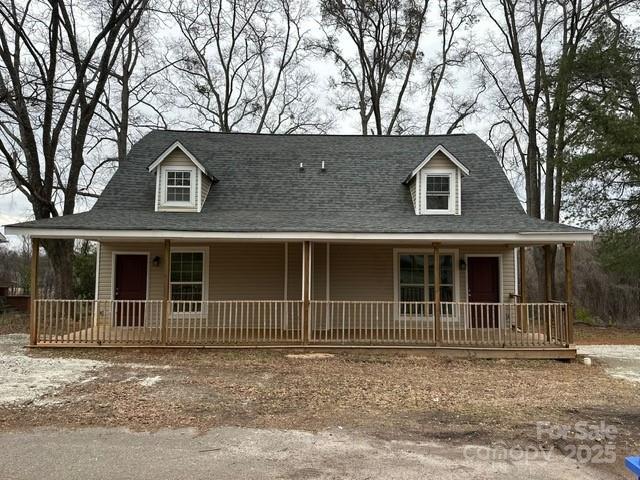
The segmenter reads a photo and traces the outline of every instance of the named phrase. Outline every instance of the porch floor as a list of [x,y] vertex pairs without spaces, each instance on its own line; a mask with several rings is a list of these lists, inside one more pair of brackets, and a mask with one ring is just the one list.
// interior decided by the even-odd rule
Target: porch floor
[[[265,328],[228,328],[192,327],[188,328],[172,327],[167,332],[167,345],[173,346],[192,345],[210,346],[227,345],[274,346],[339,345],[346,346],[355,345],[384,346],[388,345],[435,346],[433,332],[416,330],[392,331],[382,328],[363,331],[356,329],[317,329],[309,332],[308,341],[304,341],[300,330]],[[94,346],[119,345],[162,346],[162,333],[160,328],[154,327],[99,326],[78,330],[62,335],[48,333],[40,337],[38,345],[75,345]],[[544,333],[524,332],[519,330],[494,328],[450,329],[442,332],[443,338],[439,345],[495,348],[508,347],[558,348],[563,346],[553,339],[546,339]]]

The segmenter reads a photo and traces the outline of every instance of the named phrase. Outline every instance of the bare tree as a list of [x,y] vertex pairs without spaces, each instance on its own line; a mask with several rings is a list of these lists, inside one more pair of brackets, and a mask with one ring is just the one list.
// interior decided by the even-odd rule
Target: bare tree
[[246,130],[290,133],[301,131],[325,131],[331,123],[314,108],[316,97],[312,89],[315,79],[308,68],[303,68],[306,56],[302,43],[306,32],[302,26],[308,13],[305,0],[200,0],[192,1],[177,0],[170,3],[168,12],[181,33],[174,49],[174,57],[179,59],[166,79],[188,117],[184,120],[191,128],[226,131]]
[[[462,34],[477,21],[474,4],[466,0],[439,0],[438,4],[440,19],[439,33],[440,39],[440,47],[436,59],[428,67],[426,74],[427,107],[424,131],[425,135],[432,133],[437,100],[440,96],[441,88],[444,82],[448,81],[452,70],[463,66],[467,67],[473,59],[473,47],[470,37],[463,38]],[[451,133],[457,129],[465,119],[476,112],[480,96],[487,89],[482,81],[474,90],[472,94],[461,98],[449,94],[449,108],[454,114],[447,129],[447,133]]]
[[[0,4],[0,149],[4,165],[8,170],[15,186],[30,201],[36,220],[73,213],[79,198],[93,195],[90,182],[97,176],[88,170],[85,160],[85,145],[105,87],[121,50],[124,39],[122,32],[135,29],[148,0],[114,0],[107,2],[68,3],[62,0],[19,2],[10,0]],[[56,294],[63,298],[71,295],[73,240],[46,240],[44,246],[55,273]],[[92,34],[85,36],[88,24]]]
[[[420,41],[429,4],[428,0],[421,2],[413,0],[321,0],[323,38],[311,43],[312,48],[324,55],[333,59],[341,73],[340,81],[334,83],[342,97],[338,103],[338,109],[343,111],[358,110],[362,135],[369,134],[369,122],[373,118],[374,125],[370,132],[379,135],[392,134],[402,112],[404,96],[408,89],[415,64],[419,61],[422,55],[419,49]],[[339,40],[345,35],[350,47],[355,50],[354,56],[347,53]]]
[[[165,116],[170,114],[172,103],[163,101],[162,75],[179,60],[170,61],[160,53],[159,44],[155,34],[159,27],[157,18],[149,11],[140,20],[135,28],[121,30],[122,47],[119,57],[114,66],[96,115],[103,121],[94,126],[95,144],[105,141],[116,144],[118,162],[123,162],[132,143],[150,128],[167,128],[168,124]],[[125,25],[129,26],[134,19],[128,19]]]
[[[511,153],[520,164],[524,175],[527,213],[534,217],[559,222],[562,203],[562,176],[567,136],[567,108],[574,68],[576,52],[594,26],[628,1],[592,0],[584,2],[580,0],[531,0],[481,0],[481,5],[498,33],[491,43],[492,54],[481,55],[480,60],[498,92],[498,106],[503,117],[493,125],[491,134],[503,135],[502,154]],[[544,282],[544,261],[542,250],[538,249],[535,254],[539,283]],[[553,249],[551,271],[555,271],[555,249]]]

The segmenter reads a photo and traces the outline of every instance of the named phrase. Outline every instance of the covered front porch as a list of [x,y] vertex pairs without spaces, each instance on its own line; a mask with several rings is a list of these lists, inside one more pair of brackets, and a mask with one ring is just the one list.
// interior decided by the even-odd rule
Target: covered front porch
[[[571,266],[572,243],[564,243],[566,299],[551,299],[550,270],[547,274],[546,297],[543,302],[528,303],[525,286],[526,257],[524,249],[541,243],[522,245],[452,241],[435,242],[275,241],[182,241],[178,239],[146,241],[99,240],[95,300],[32,299],[31,345],[47,346],[351,347],[408,348],[517,352],[519,356],[569,357],[575,354],[572,329]],[[32,279],[37,279],[39,240],[33,237]]]

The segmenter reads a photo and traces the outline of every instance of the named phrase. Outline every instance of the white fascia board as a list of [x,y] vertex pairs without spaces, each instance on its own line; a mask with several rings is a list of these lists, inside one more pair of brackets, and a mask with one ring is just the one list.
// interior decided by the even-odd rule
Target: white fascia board
[[405,181],[406,184],[417,175],[428,163],[437,153],[442,153],[457,167],[466,175],[470,174],[469,170],[450,152],[442,145],[440,144],[435,147],[419,165],[414,169],[410,175]]
[[75,239],[144,241],[169,239],[177,241],[186,240],[204,240],[275,241],[306,241],[365,242],[391,243],[396,242],[445,242],[461,244],[495,243],[502,244],[523,244],[530,245],[552,243],[588,242],[593,240],[593,232],[561,232],[483,233],[352,233],[330,232],[226,232],[147,230],[103,230],[28,228],[16,226],[6,227],[6,233],[14,235],[25,235],[37,238],[71,238]]
[[176,141],[161,154],[153,163],[148,166],[148,171],[151,172],[157,168],[166,158],[169,155],[178,147],[194,164],[201,172],[207,176],[209,176],[205,168],[197,159],[180,141]]

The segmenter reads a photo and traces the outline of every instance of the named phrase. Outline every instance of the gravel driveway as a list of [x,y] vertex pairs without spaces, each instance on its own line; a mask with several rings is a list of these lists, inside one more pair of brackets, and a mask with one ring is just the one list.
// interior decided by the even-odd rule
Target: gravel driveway
[[90,380],[95,373],[108,364],[105,362],[89,359],[63,358],[37,358],[26,355],[24,345],[28,344],[28,335],[22,334],[0,335],[0,405],[23,404],[33,403],[39,405],[54,402],[48,395],[65,385],[76,382]]
[[614,377],[624,379],[635,382],[640,382],[640,345],[580,345],[578,348],[578,354],[594,358],[602,362],[606,367],[606,372]]

